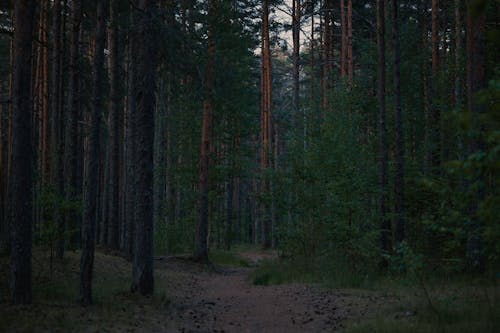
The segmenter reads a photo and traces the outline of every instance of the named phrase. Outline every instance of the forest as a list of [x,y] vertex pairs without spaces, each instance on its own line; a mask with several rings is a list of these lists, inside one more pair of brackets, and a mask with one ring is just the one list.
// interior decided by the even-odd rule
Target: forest
[[0,0],[0,332],[500,332],[500,1],[494,0]]

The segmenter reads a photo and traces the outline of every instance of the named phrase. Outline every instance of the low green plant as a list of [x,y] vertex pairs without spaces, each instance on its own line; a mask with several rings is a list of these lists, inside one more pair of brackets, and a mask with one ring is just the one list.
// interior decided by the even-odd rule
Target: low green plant
[[236,267],[249,267],[251,266],[249,262],[237,254],[236,252],[219,250],[215,249],[209,252],[209,258],[212,263],[223,266]]

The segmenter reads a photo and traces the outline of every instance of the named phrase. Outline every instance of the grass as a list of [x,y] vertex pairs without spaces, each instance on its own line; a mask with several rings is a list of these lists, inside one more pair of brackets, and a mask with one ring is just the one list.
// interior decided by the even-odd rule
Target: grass
[[431,332],[442,333],[478,332],[491,333],[500,332],[500,314],[497,307],[495,310],[497,312],[492,314],[490,306],[485,301],[479,298],[471,299],[443,299],[434,301],[435,305],[431,308],[427,302],[419,298],[413,297],[406,306],[412,310],[395,314],[389,310],[383,315],[357,323],[352,323],[346,331],[350,333],[387,332],[403,333],[410,332],[433,333]]
[[49,255],[43,251],[35,250],[33,254],[33,304],[28,306],[10,306],[8,298],[8,258],[0,258],[0,332],[39,332],[122,331],[135,327],[142,327],[146,330],[161,330],[163,326],[157,323],[155,319],[165,317],[165,312],[171,301],[167,291],[170,282],[178,278],[162,270],[155,270],[155,292],[154,296],[144,297],[130,293],[131,269],[131,264],[122,258],[104,254],[97,250],[95,257],[93,288],[93,305],[86,308],[80,307],[78,303],[79,277],[79,252],[66,252],[64,262],[54,262],[52,273],[49,268]]
[[286,259],[278,260],[265,260],[259,266],[251,275],[252,280],[255,285],[267,285],[291,283],[309,283],[320,284],[326,287],[333,288],[357,288],[361,287],[368,288],[369,275],[365,275],[357,274],[343,267],[333,269],[324,265],[320,262],[315,262],[305,259],[292,260]]
[[314,275],[309,271],[308,271],[306,266],[297,264],[290,261],[272,260],[263,260],[260,264],[250,275],[250,278],[254,285],[275,285],[298,282],[310,283],[314,281]]
[[423,281],[408,277],[391,277],[374,274],[357,274],[345,267],[339,266],[335,269],[330,266],[316,264],[302,260],[275,260],[263,262],[250,276],[251,282],[255,285],[275,285],[298,282],[303,283],[315,283],[330,289],[347,289],[355,288],[362,293],[363,291],[394,295],[400,299],[397,306],[390,305],[384,308],[381,314],[377,311],[367,317],[352,319],[348,322],[347,332],[353,333],[384,332],[437,332],[441,333],[464,332],[500,332],[500,285],[498,279],[485,281],[465,276],[458,276],[436,277]]
[[211,262],[217,265],[228,267],[250,267],[251,265],[250,263],[239,255],[237,251],[233,250],[234,251],[224,251],[215,249],[210,251],[209,258]]

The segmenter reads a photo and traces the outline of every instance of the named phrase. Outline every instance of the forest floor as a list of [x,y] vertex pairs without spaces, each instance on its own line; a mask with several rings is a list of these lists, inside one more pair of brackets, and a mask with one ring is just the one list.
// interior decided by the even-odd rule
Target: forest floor
[[[274,285],[256,285],[252,275],[262,262],[271,262],[276,259],[276,253],[247,249],[229,257],[218,258],[222,263],[208,269],[183,257],[159,257],[155,259],[155,296],[143,297],[129,293],[130,274],[130,263],[123,259],[100,251],[96,253],[94,284],[95,306],[81,308],[77,303],[79,252],[68,252],[63,263],[54,263],[52,269],[46,252],[35,252],[33,261],[34,271],[34,304],[30,306],[13,307],[8,304],[8,264],[5,257],[0,262],[0,332],[328,332],[346,331],[357,332],[356,327],[362,327],[364,323],[389,317],[395,328],[417,321],[412,294],[405,293],[359,289],[333,289],[311,284],[297,283]],[[366,326],[360,332],[377,331]],[[391,332],[396,331],[389,328],[381,331]]]

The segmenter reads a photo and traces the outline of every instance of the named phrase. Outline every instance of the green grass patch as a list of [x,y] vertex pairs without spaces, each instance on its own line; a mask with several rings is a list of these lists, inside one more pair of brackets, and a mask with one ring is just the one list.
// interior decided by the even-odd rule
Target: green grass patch
[[314,262],[303,258],[304,259],[290,259],[264,260],[259,266],[251,275],[251,279],[255,285],[268,285],[290,283],[298,282],[299,283],[309,283],[320,284],[330,288],[358,288],[363,287],[367,288],[372,281],[372,277],[368,274],[361,274],[358,272],[354,272],[342,266],[333,267],[318,260]]
[[231,267],[249,267],[251,266],[249,262],[240,256],[235,252],[231,251],[211,250],[209,254],[209,258],[212,263],[222,266]]
[[456,300],[451,301],[449,300],[437,300],[432,308],[427,304],[421,300],[413,307],[413,311],[409,311],[409,316],[402,313],[387,313],[381,316],[356,323],[350,323],[346,332],[351,333],[380,333],[384,332],[407,333],[411,332],[422,333],[462,333],[471,332],[475,333],[480,332],[489,333],[500,332],[500,314],[497,307],[494,309],[483,300],[478,299],[474,300]]
[[[162,316],[171,303],[168,293],[170,281],[174,278],[171,273],[160,269],[155,270],[155,294],[148,297],[130,293],[131,277],[131,264],[122,258],[105,254],[99,251],[95,253],[93,288],[93,306],[83,308],[78,304],[80,251],[65,253],[65,258],[62,262],[54,261],[51,270],[50,261],[50,254],[35,248],[33,255],[33,304],[28,306],[13,306],[9,304],[8,273],[8,258],[0,258],[0,332],[30,332],[37,331],[60,332],[99,331],[124,331],[132,327],[144,326],[146,331],[159,331],[151,327],[162,326],[155,321],[156,316]],[[146,320],[142,317],[150,315]]]
[[254,285],[276,285],[297,282],[312,283],[317,282],[313,268],[304,263],[299,263],[286,260],[263,260],[260,264],[250,275],[250,279]]

